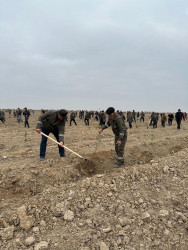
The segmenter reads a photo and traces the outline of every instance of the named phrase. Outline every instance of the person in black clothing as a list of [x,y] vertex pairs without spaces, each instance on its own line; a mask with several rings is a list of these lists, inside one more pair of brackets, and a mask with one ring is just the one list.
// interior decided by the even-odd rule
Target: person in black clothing
[[104,110],[102,110],[100,114],[100,121],[99,126],[103,127],[101,126],[105,125],[106,120],[106,116],[104,112]]
[[143,121],[144,122],[145,113],[142,111],[141,110],[140,118],[140,122]]
[[179,108],[177,113],[176,111],[175,117],[177,124],[177,129],[180,129],[181,124],[181,120],[184,118],[183,115],[183,114]]
[[151,119],[151,120],[150,124],[153,125],[153,128],[157,128],[158,116],[158,114],[154,112],[152,112]]
[[84,121],[85,121],[85,125],[89,126],[90,113],[87,111],[86,110]]
[[168,125],[171,126],[172,124],[173,118],[174,120],[174,115],[171,113],[169,113],[168,116]]
[[5,113],[2,109],[0,112],[0,119],[2,122],[3,124],[5,121]]
[[25,123],[24,123],[26,128],[26,125],[29,129],[29,122],[28,122],[30,114],[29,109],[28,111],[26,107],[25,106],[23,113],[23,114],[25,118]]
[[99,114],[97,110],[95,113],[95,120],[98,121],[99,119]]

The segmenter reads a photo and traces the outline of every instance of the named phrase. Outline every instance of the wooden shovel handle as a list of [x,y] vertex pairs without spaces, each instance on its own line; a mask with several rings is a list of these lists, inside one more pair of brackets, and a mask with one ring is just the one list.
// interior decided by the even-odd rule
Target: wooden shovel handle
[[[83,159],[85,159],[85,158],[72,150],[65,146],[63,146],[63,147],[74,154]],[[46,137],[53,141],[57,144],[60,145],[60,143],[54,139],[45,134],[46,133],[41,132],[40,134],[41,134]]]

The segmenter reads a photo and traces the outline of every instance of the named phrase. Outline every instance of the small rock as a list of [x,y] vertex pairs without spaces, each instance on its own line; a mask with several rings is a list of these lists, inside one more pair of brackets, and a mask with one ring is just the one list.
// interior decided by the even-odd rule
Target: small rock
[[151,217],[149,213],[148,212],[144,212],[142,216],[142,220],[145,221],[149,221]]
[[119,222],[122,227],[126,226],[127,225],[131,225],[132,224],[131,220],[124,217],[123,218],[119,218]]
[[110,197],[113,196],[112,192],[110,192],[106,195]]
[[168,166],[164,166],[163,171],[163,173],[166,173],[164,174],[168,173],[169,169],[169,167]]
[[19,208],[18,209],[18,213],[17,211],[20,221],[20,226],[21,228],[26,230],[31,228],[32,227],[34,223],[33,221],[33,217],[31,216],[27,216],[26,213],[26,208],[27,207],[23,206]]
[[159,213],[160,216],[165,217],[169,215],[169,212],[166,210],[160,210]]
[[43,220],[41,220],[40,225],[42,227],[46,227],[46,222]]
[[170,233],[171,232],[167,229],[165,229],[164,233],[165,235],[169,235]]
[[47,250],[48,248],[48,242],[44,241],[41,241],[41,242],[35,245],[34,250]]
[[144,202],[140,197],[139,202],[141,204]]
[[109,248],[102,240],[99,244],[99,246],[100,250],[109,250]]
[[27,207],[23,206],[19,208],[18,207],[18,212],[17,212],[19,217],[23,217],[27,216],[26,213],[26,208]]
[[34,244],[35,242],[35,238],[31,236],[32,237],[28,237],[25,241],[25,245],[27,246],[30,246]]
[[72,221],[74,218],[74,214],[71,210],[67,210],[64,215],[64,220]]
[[92,220],[91,219],[87,219],[86,222],[89,226],[90,225],[92,224]]
[[58,203],[54,209],[53,214],[55,217],[59,217],[63,216],[65,212],[67,209],[64,203],[62,202],[63,203]]
[[39,227],[33,227],[33,232],[35,233],[39,232]]
[[109,228],[105,228],[107,229],[103,229],[103,232],[107,233],[111,231],[113,229]]
[[31,228],[33,225],[34,224],[32,216],[28,216],[26,217],[20,218],[20,226],[21,228],[26,230]]
[[172,225],[172,222],[170,221],[168,221],[167,224],[168,227],[170,228],[174,227]]
[[13,238],[14,229],[13,225],[12,227],[8,227],[1,230],[0,231],[0,236],[2,239],[3,240],[9,240]]

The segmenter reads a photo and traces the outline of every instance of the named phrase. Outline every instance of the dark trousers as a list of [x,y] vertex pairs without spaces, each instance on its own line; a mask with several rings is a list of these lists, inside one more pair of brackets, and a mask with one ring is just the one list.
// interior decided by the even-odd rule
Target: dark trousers
[[0,119],[2,122],[3,124],[5,121],[5,119],[4,118],[0,118]]
[[132,128],[132,122],[129,122],[129,128]]
[[29,124],[28,119],[25,119],[25,128],[27,126],[29,129]]
[[77,124],[74,118],[73,118],[71,119],[70,120],[70,127],[72,122],[72,120],[75,124],[76,126]]
[[171,126],[172,124],[172,120],[170,118],[168,121],[168,125]]
[[126,135],[122,141],[122,144],[119,146],[116,144],[119,138],[119,136],[115,135],[115,149],[117,156],[117,163],[124,163],[124,149],[127,138],[127,137]]
[[177,129],[180,129],[181,121],[182,120],[177,120]]
[[[42,135],[42,137],[40,147],[40,156],[41,158],[45,158],[46,151],[47,141],[48,138]],[[63,157],[65,153],[64,147],[60,147],[58,144],[59,152],[60,156]],[[59,142],[59,137],[58,132],[54,133],[53,134],[58,142]],[[42,132],[46,134],[47,135],[48,135],[51,133],[47,131],[43,128],[42,127]]]
[[157,128],[157,121],[155,120],[153,120],[153,128]]
[[89,119],[85,119],[85,125],[88,125],[89,127]]
[[165,121],[161,121],[162,128],[163,127],[165,127]]
[[100,120],[99,126],[103,127],[101,126],[105,125],[105,122],[101,121]]

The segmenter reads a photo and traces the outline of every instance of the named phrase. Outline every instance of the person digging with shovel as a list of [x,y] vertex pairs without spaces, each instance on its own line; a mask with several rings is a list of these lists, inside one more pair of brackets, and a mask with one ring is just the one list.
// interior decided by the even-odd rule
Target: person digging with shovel
[[[48,136],[51,132],[53,134],[59,143],[58,148],[59,146],[59,151],[60,157],[65,157],[65,150],[63,146],[64,144],[64,135],[66,119],[68,113],[66,110],[62,109],[58,111],[52,110],[48,111],[42,114],[41,115],[38,119],[36,127],[36,132],[40,134],[42,132],[46,135]],[[46,149],[47,141],[47,137],[43,135],[42,136],[40,147],[40,159],[42,162],[45,158]]]
[[108,116],[108,121],[104,126],[103,124],[102,128],[98,131],[100,135],[103,131],[105,129],[111,126],[112,128],[112,130],[115,136],[115,150],[117,155],[117,159],[113,166],[114,168],[118,168],[122,166],[124,163],[124,150],[125,144],[127,140],[127,129],[124,121],[122,117],[116,113],[114,108],[113,107],[109,107],[106,111],[106,113]]

